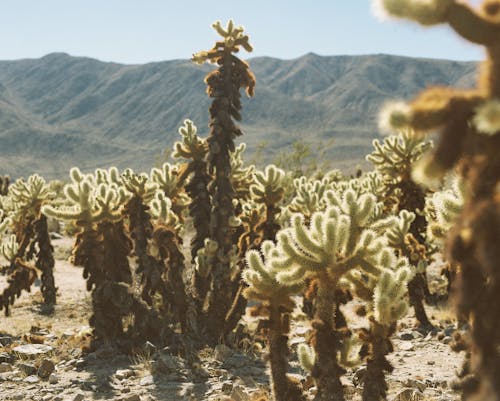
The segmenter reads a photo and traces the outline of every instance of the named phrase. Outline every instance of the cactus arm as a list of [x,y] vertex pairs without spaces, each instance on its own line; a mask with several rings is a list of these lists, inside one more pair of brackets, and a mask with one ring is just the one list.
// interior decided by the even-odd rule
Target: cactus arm
[[488,46],[498,39],[500,32],[500,24],[496,21],[490,20],[487,15],[482,15],[463,2],[454,2],[448,11],[447,16],[447,20],[450,26],[463,38],[477,44]]

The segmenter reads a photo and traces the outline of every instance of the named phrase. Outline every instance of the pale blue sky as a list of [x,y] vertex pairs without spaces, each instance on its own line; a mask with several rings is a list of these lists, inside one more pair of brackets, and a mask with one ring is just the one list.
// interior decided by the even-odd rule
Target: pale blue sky
[[448,27],[421,28],[414,23],[389,21],[381,22],[372,15],[370,0],[205,0],[5,0],[0,0],[0,60],[39,57],[52,52],[64,52],[77,56],[87,56],[106,61],[133,63],[189,58],[193,52],[210,48],[217,37],[209,25],[217,19],[225,22],[230,18],[246,28],[255,50],[252,54],[243,57],[269,56],[287,59],[295,58],[309,52],[325,55],[386,53],[411,56],[463,60],[477,60],[482,58],[483,50],[459,39]]

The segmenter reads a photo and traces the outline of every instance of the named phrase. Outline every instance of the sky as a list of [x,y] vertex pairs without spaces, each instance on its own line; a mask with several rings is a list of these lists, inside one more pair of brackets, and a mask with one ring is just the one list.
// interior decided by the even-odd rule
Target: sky
[[288,59],[296,58],[310,52],[323,55],[393,54],[407,56],[471,61],[483,59],[483,49],[462,40],[447,26],[423,28],[409,21],[381,21],[372,14],[370,0],[176,0],[0,0],[0,60],[11,60],[25,58],[37,58],[52,52],[64,52],[69,54],[128,64],[135,64],[175,59],[187,59],[195,52],[211,48],[218,37],[211,27],[213,21],[220,20],[225,24],[231,17],[237,25],[243,25],[255,50],[252,54],[242,54],[243,58],[266,56]]

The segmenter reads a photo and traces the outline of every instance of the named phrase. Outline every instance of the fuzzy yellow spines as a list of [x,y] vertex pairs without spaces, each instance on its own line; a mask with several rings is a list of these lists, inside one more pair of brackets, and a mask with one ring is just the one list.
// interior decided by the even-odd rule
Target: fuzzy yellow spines
[[143,201],[147,203],[153,199],[158,188],[158,184],[150,180],[147,174],[143,173],[137,174],[131,169],[126,169],[121,175],[123,183],[126,189],[134,195],[138,196],[143,199]]
[[456,219],[462,211],[464,203],[465,190],[464,186],[464,182],[457,177],[453,177],[451,185],[449,188],[433,193],[426,201],[426,206],[425,210],[429,223],[427,230],[427,235],[429,239],[439,242],[444,240],[455,223]]
[[291,296],[298,295],[303,288],[303,282],[294,283],[290,285],[280,282],[276,278],[276,271],[272,268],[272,264],[270,261],[275,250],[275,244],[271,241],[264,241],[261,246],[261,251],[251,250],[246,253],[247,268],[243,272],[242,276],[244,280],[248,285],[244,292],[244,296],[249,299],[257,300],[276,307],[282,307],[288,311],[292,311],[295,304]]
[[219,46],[223,46],[227,48],[232,52],[238,52],[241,45],[247,52],[252,52],[253,50],[252,46],[250,45],[248,36],[243,34],[244,28],[240,26],[235,28],[233,21],[229,20],[226,28],[223,28],[220,21],[216,21],[212,26],[223,39],[222,43],[218,41],[215,48],[209,51],[203,51],[193,54],[192,61],[198,64],[202,64],[207,61],[213,61]]
[[300,343],[297,348],[297,353],[300,364],[303,370],[310,373],[313,369],[315,364],[316,356],[314,349],[310,346],[304,343]]
[[111,222],[115,222],[119,221],[123,218],[122,213],[122,208],[131,195],[124,188],[109,184],[101,184],[94,190],[94,195],[96,204],[96,208],[93,219],[97,222],[106,221]]
[[4,235],[9,226],[12,222],[10,218],[9,218],[4,210],[0,209],[0,238]]
[[407,291],[407,284],[413,277],[413,271],[408,267],[402,267],[395,271],[389,269],[385,269],[379,278],[378,282],[374,290],[374,316],[377,322],[387,327],[405,315],[409,307],[408,301],[406,297]]
[[14,234],[12,234],[7,237],[3,239],[0,238],[0,253],[9,263],[13,263],[17,255],[19,249],[19,245]]
[[180,229],[179,220],[175,213],[172,210],[172,203],[170,199],[161,191],[157,191],[154,198],[150,203],[149,213],[153,219],[157,220],[166,225],[176,230]]
[[204,247],[198,250],[195,259],[195,268],[198,273],[201,277],[206,278],[210,272],[211,268],[211,260],[216,256],[218,248],[217,242],[208,238],[206,238],[204,242]]
[[111,167],[107,170],[103,169],[96,169],[94,173],[95,180],[96,184],[113,184],[120,185],[122,182],[119,171],[116,167]]
[[284,183],[285,177],[285,171],[273,165],[268,165],[263,172],[258,170],[255,174],[255,183],[250,188],[250,192],[252,197],[257,203],[261,203],[267,205],[275,205],[282,200],[285,193]]
[[174,142],[174,150],[172,153],[172,157],[177,158],[191,159],[195,161],[200,161],[204,159],[208,151],[208,146],[205,138],[200,138],[197,134],[197,127],[190,119],[186,119],[183,126],[180,127],[178,131],[183,140]]
[[388,244],[392,247],[397,249],[404,248],[405,238],[409,231],[412,223],[415,219],[415,214],[406,210],[402,210],[397,218],[394,218],[394,224],[386,230],[386,236],[388,240]]
[[243,154],[246,149],[246,143],[242,143],[236,147],[235,151],[230,153],[231,176],[230,177],[231,184],[238,198],[243,198],[247,199],[249,196],[249,188],[254,184],[255,166],[253,165],[245,166],[243,158]]
[[23,179],[16,180],[16,182],[9,187],[9,195],[18,210],[25,214],[32,213],[37,214],[39,211],[42,204],[53,195],[49,187],[44,178],[40,177],[37,173],[29,177],[27,181]]
[[376,139],[372,142],[375,149],[372,153],[366,156],[366,160],[372,162],[380,173],[387,179],[400,180],[405,178],[409,178],[412,164],[419,160],[433,145],[431,141],[415,136],[413,132],[409,129],[405,129],[400,131],[398,135],[393,135],[388,137],[381,143]]
[[477,132],[486,135],[494,135],[500,132],[500,101],[496,99],[492,99],[484,102],[477,107],[475,115],[472,120],[473,124],[476,128]]
[[349,216],[352,222],[352,226],[351,229],[356,230],[369,226],[374,220],[377,215],[377,200],[375,196],[368,193],[358,194],[350,188],[342,193],[334,191],[328,191],[326,195],[327,202],[329,206],[336,206],[345,214]]
[[302,177],[294,179],[293,183],[296,193],[289,206],[288,207],[289,213],[300,213],[308,217],[310,217],[314,212],[326,209],[326,204],[325,193],[330,188],[330,184],[327,179],[317,180],[309,180],[303,176]]
[[312,217],[310,223],[307,227],[301,214],[293,214],[290,227],[277,233],[278,243],[275,254],[271,259],[271,263],[274,269],[278,271],[277,276],[277,281],[290,285],[302,282],[307,274],[325,272],[330,269],[332,274],[342,274],[343,270],[337,271],[337,258],[341,256],[348,241],[350,233],[350,220],[348,216],[340,215],[338,208],[331,208],[323,212],[316,212]]
[[70,177],[73,183],[67,184],[64,188],[64,192],[69,206],[63,205],[57,208],[51,205],[46,205],[42,207],[42,213],[46,215],[60,220],[75,221],[81,224],[86,224],[90,225],[94,222],[95,202],[94,194],[95,184],[92,176],[82,174],[78,168],[75,167],[70,170]]
[[158,189],[162,191],[167,198],[174,199],[176,204],[182,206],[189,204],[189,198],[184,192],[180,180],[179,166],[168,163],[164,163],[161,168],[152,168],[150,175],[151,182],[157,185]]
[[373,5],[374,11],[382,17],[386,13],[393,17],[413,20],[423,25],[433,25],[445,22],[449,8],[456,0],[374,0]]

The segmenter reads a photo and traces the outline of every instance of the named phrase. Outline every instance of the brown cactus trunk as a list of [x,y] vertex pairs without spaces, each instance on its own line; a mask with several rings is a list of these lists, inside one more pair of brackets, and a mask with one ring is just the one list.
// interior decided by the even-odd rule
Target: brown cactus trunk
[[44,301],[44,306],[48,308],[48,311],[51,311],[56,303],[56,290],[53,272],[55,262],[53,255],[54,250],[51,244],[47,224],[47,219],[45,215],[41,214],[38,220],[35,221],[34,225],[34,229],[36,237],[35,241],[38,243],[38,251],[35,266],[42,271],[41,280],[42,281],[41,290]]

